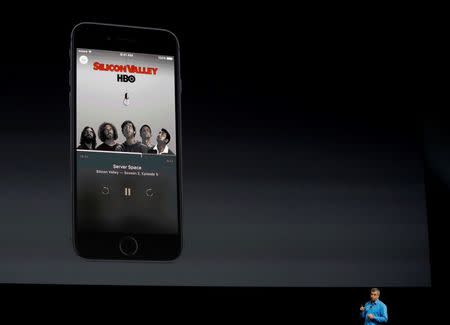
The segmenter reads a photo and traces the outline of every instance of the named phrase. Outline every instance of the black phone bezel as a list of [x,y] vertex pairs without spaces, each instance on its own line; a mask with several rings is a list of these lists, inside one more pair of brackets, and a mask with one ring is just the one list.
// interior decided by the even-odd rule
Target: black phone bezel
[[[176,259],[181,253],[182,247],[182,201],[181,126],[181,88],[180,65],[180,49],[177,37],[170,31],[161,29],[131,26],[85,22],[77,25],[73,28],[71,35],[69,80],[70,90],[70,148],[70,157],[72,206],[73,244],[78,255],[86,259],[168,261]],[[175,84],[176,130],[177,135],[176,150],[178,223],[178,230],[176,234],[153,234],[94,232],[83,232],[78,230],[77,219],[77,198],[76,183],[77,179],[76,160],[76,82],[76,52],[78,48],[117,51],[163,55],[169,55],[174,57],[175,67]],[[132,235],[140,245],[135,255],[129,256],[123,254],[119,247],[120,239]]]

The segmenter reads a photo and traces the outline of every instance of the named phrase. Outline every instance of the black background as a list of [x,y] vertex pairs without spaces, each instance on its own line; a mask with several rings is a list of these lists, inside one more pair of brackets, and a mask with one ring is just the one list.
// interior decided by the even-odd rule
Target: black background
[[[427,204],[431,238],[432,288],[382,288],[382,299],[390,309],[390,324],[406,324],[446,314],[434,304],[435,293],[444,285],[443,246],[444,231],[443,220],[447,214],[448,183],[442,161],[449,157],[445,152],[450,137],[443,109],[434,102],[434,96],[439,90],[428,73],[436,67],[429,54],[435,50],[425,12],[388,11],[372,15],[367,10],[355,15],[348,9],[322,8],[318,10],[255,6],[251,8],[215,5],[181,8],[170,3],[166,6],[108,5],[96,7],[79,3],[58,12],[26,6],[3,13],[0,65],[3,76],[0,82],[3,120],[0,135],[4,139],[10,135],[15,146],[4,143],[8,154],[15,153],[18,161],[29,161],[20,133],[34,128],[37,120],[43,133],[64,133],[68,128],[68,112],[60,114],[45,108],[45,103],[57,101],[63,108],[68,105],[69,32],[78,21],[95,21],[167,28],[175,32],[181,41],[182,61],[184,128],[196,131],[184,136],[183,142],[196,143],[217,131],[232,136],[228,130],[238,130],[241,137],[251,137],[254,131],[280,125],[279,138],[267,138],[269,148],[275,146],[296,129],[297,105],[301,106],[304,114],[317,114],[316,108],[321,107],[325,123],[334,124],[338,108],[341,122],[351,124],[361,118],[369,118],[372,123],[411,133],[411,125],[417,125],[417,139],[421,140],[423,121],[425,125]],[[2,285],[4,296],[18,308],[36,306],[46,313],[61,296],[67,297],[66,306],[76,312],[103,310],[105,314],[114,314],[112,306],[122,304],[126,313],[149,308],[149,318],[157,309],[162,313],[191,304],[196,318],[212,321],[225,318],[236,323],[240,312],[262,319],[270,315],[278,322],[285,322],[287,316],[294,317],[291,321],[300,323],[307,318],[316,323],[358,324],[357,311],[361,303],[367,300],[369,288],[281,288],[277,289],[213,288],[135,288],[20,285]],[[266,60],[255,53],[271,52],[294,57],[283,70],[272,71]],[[232,111],[221,113],[208,109],[211,102],[222,104],[239,102]],[[22,111],[11,108],[14,103],[39,103],[39,109]],[[184,168],[194,170],[193,159],[188,159]],[[209,123],[221,117],[228,122],[217,125]],[[2,154],[2,167],[8,166],[8,155]],[[77,293],[83,296],[83,305],[75,304]],[[45,143],[34,140],[32,146],[36,150]],[[205,316],[207,309],[213,311],[213,318]],[[302,97],[297,96],[299,87],[303,87]],[[45,290],[50,298],[40,299]],[[267,82],[268,78],[276,78],[280,82]],[[361,104],[367,108],[361,113]],[[345,132],[345,123],[340,128]]]

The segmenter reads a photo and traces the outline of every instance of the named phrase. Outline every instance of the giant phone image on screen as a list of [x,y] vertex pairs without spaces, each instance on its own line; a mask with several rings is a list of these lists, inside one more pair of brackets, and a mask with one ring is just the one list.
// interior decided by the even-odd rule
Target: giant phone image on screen
[[76,132],[76,190],[77,226],[80,231],[93,232],[119,232],[157,234],[176,234],[178,229],[177,216],[176,115],[174,57],[155,54],[134,53],[77,48],[77,70],[76,85],[77,89]]

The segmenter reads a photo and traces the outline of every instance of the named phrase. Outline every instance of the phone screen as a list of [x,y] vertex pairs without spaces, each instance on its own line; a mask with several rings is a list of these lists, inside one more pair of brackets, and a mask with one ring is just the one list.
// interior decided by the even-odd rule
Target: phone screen
[[177,147],[175,69],[175,57],[162,54],[136,53],[85,48],[76,48],[76,108],[75,127],[76,145],[75,162],[77,231],[93,233],[174,234],[178,233],[177,178]]

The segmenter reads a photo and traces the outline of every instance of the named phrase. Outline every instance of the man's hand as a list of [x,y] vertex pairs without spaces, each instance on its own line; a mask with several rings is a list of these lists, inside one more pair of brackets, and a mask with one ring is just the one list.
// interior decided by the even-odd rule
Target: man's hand
[[360,310],[362,312],[366,309],[361,305]]
[[374,315],[372,314],[368,314],[368,318],[372,320],[373,318],[374,320]]

